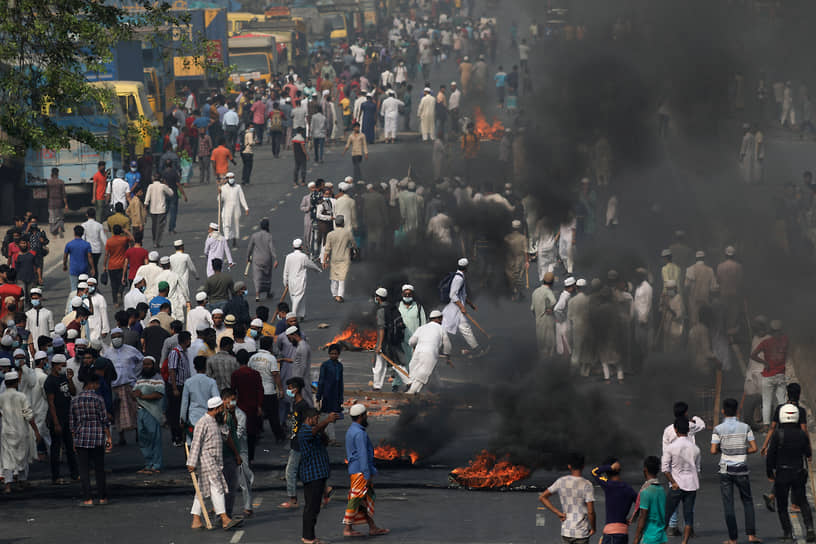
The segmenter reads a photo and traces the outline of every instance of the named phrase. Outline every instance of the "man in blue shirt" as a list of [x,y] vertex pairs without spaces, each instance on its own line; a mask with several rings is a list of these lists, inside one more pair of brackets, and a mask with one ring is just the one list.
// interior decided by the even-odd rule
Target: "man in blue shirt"
[[[87,274],[90,276],[95,276],[95,268],[93,263],[91,245],[86,241],[82,239],[84,233],[84,229],[81,225],[74,226],[75,239],[66,244],[63,257],[63,271],[69,271],[71,291],[75,291],[78,283],[78,276],[82,274]],[[70,258],[70,268],[69,265],[69,256]]]
[[507,74],[503,71],[503,67],[499,66],[497,72],[494,77],[497,92],[498,100],[500,107],[504,105],[506,82]]
[[169,293],[169,284],[165,281],[158,282],[158,290],[159,294],[151,299],[149,303],[150,312],[151,316],[156,316],[159,312],[162,305],[166,303],[171,304],[171,301],[167,297]]
[[319,413],[313,408],[307,408],[303,415],[303,423],[298,430],[297,437],[300,446],[301,458],[299,466],[299,476],[304,488],[304,502],[302,543],[307,544],[316,543],[315,527],[323,498],[326,483],[330,473],[329,457],[325,444],[325,436],[323,432],[327,425],[337,420],[338,414],[333,412],[323,421],[319,422]]
[[366,428],[368,424],[366,406],[359,403],[351,407],[350,412],[352,422],[346,434],[346,456],[348,460],[348,470],[351,482],[349,493],[349,498],[343,521],[344,529],[344,537],[350,537],[363,536],[360,532],[354,530],[352,526],[365,523],[369,525],[369,536],[375,536],[387,534],[390,530],[378,527],[373,520],[375,495],[372,480],[377,471],[374,465],[373,445],[367,433]]
[[[339,344],[331,344],[328,349],[329,359],[321,364],[316,395],[316,399],[322,402],[320,412],[329,414],[334,413],[341,414],[343,410],[342,406],[344,386],[343,377],[343,364],[339,361],[339,357],[341,349]],[[335,425],[332,425],[327,428],[327,433],[332,443],[336,443]]]
[[220,394],[215,380],[206,375],[206,369],[207,357],[197,355],[194,359],[194,366],[196,374],[185,380],[183,387],[177,387],[181,392],[181,403],[176,414],[170,401],[174,392],[170,384],[166,384],[166,395],[168,399],[167,420],[172,432],[174,445],[182,445],[182,429],[186,424],[191,430],[198,421],[207,411],[207,400]]

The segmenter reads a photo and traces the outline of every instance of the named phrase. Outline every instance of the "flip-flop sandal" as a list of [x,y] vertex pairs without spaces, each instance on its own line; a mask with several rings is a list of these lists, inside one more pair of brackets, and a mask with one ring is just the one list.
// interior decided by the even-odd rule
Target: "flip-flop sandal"
[[335,491],[336,490],[332,487],[331,487],[323,498],[322,505],[324,507],[328,505]]
[[372,532],[369,532],[368,536],[372,537],[375,536],[382,536],[390,533],[390,529],[383,529],[381,528],[376,531]]
[[147,468],[142,468],[135,473],[140,474],[148,475],[153,474],[153,471],[152,470]]
[[296,509],[300,506],[296,503],[291,503],[287,501],[287,502],[282,503],[278,506],[283,509]]
[[239,526],[243,524],[243,519],[232,519],[227,525],[222,528],[225,530],[230,530]]
[[362,533],[357,531],[353,531],[349,534],[344,533],[343,536],[345,538],[355,538],[362,537],[366,536]]
[[79,505],[80,507],[85,508],[91,508],[95,506],[93,503],[88,503],[80,502]]

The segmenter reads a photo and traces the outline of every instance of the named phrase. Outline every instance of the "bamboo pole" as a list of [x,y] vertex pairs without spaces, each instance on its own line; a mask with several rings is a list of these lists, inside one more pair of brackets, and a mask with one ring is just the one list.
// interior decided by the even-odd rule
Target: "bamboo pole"
[[[199,503],[205,522],[206,527],[208,530],[212,529],[212,524],[208,512],[207,508],[200,490],[195,472],[190,472],[191,478],[194,486],[196,497]],[[185,449],[188,459],[189,457],[189,447],[185,441]]]
[[409,379],[409,374],[399,365],[395,363],[383,353],[379,353],[385,361],[392,366],[405,377]]

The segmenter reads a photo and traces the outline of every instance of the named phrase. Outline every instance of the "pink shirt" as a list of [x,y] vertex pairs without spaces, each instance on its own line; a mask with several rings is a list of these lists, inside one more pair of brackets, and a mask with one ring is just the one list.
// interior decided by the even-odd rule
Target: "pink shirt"
[[259,125],[264,124],[265,120],[266,106],[262,101],[258,100],[252,105],[251,110],[253,114],[253,123]]

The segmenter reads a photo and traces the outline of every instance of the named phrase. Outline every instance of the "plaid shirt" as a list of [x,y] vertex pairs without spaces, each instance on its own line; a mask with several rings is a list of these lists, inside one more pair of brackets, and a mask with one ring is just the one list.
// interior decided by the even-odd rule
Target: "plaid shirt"
[[206,370],[207,375],[216,381],[219,391],[225,388],[231,387],[231,381],[232,373],[241,367],[234,356],[225,352],[219,352],[214,355],[210,356],[207,361]]
[[330,469],[329,458],[326,448],[321,439],[320,434],[316,435],[312,435],[312,427],[304,423],[300,427],[297,435],[301,454],[301,459],[299,467],[299,476],[302,482],[306,483],[317,480],[329,478]]
[[71,402],[70,419],[70,428],[73,435],[75,448],[93,448],[105,445],[105,430],[109,425],[104,402],[101,397],[91,390],[84,390]]
[[190,377],[190,368],[186,351],[178,347],[173,348],[168,355],[168,370],[175,370],[175,385],[180,386],[184,385],[184,381]]

